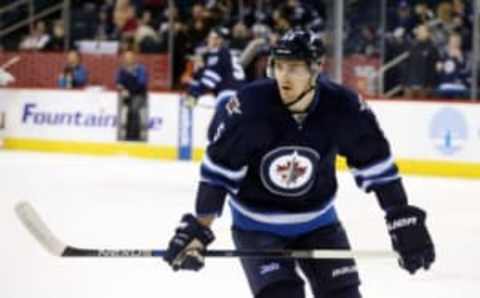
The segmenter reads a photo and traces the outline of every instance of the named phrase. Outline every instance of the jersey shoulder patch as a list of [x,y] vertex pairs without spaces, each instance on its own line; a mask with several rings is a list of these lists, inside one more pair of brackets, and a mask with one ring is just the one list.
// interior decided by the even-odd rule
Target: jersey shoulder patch
[[239,133],[237,130],[242,130],[244,134],[248,134],[256,123],[260,122],[268,116],[268,102],[271,102],[272,96],[275,96],[273,91],[276,86],[272,80],[261,80],[248,84],[240,89],[237,95],[233,95],[223,100],[217,105],[216,110],[209,129],[209,137],[210,141],[218,140],[225,134]]

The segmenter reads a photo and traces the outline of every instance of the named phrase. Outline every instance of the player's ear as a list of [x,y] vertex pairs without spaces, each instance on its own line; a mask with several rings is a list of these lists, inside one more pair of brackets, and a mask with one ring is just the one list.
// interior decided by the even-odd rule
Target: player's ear
[[269,57],[267,63],[266,74],[267,78],[275,79],[274,70],[274,59],[271,57]]
[[319,65],[313,64],[311,64],[310,67],[311,78],[310,79],[310,84],[311,86],[315,86],[316,84],[316,80],[320,72],[320,68]]

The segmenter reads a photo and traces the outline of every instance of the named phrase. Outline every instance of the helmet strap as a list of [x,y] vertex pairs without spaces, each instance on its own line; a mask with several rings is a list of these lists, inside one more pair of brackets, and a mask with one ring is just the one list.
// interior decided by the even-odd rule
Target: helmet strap
[[[299,102],[310,92],[315,88],[315,84],[316,72],[313,72],[312,70],[312,78],[310,82],[310,86],[300,94],[299,94],[295,100],[285,105],[288,109],[294,105]],[[299,111],[292,111],[290,112],[297,113]],[[301,113],[304,111],[300,111],[299,113]],[[308,110],[308,107],[307,108]]]
[[303,99],[305,96],[307,94],[314,89],[314,86],[312,85],[310,85],[310,87],[304,91],[299,95],[297,97],[295,100],[287,104],[286,105],[287,109],[288,108],[294,105]]

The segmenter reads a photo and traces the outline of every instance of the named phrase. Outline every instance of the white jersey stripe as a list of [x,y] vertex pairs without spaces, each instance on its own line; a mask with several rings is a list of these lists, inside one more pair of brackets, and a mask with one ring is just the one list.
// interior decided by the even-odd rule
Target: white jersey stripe
[[362,169],[357,169],[353,168],[351,171],[354,176],[360,176],[366,178],[369,176],[372,176],[379,175],[386,171],[391,167],[394,165],[394,160],[392,156],[391,156],[386,159],[380,162],[368,167],[366,167]]
[[230,180],[235,181],[237,182],[241,180],[246,176],[248,168],[247,166],[242,167],[241,169],[236,171],[228,169],[219,165],[214,163],[209,157],[207,153],[205,153],[203,161],[203,165],[213,172],[225,177],[229,179]]
[[313,220],[321,216],[330,210],[334,205],[334,199],[333,197],[326,206],[320,210],[310,212],[296,213],[281,213],[277,214],[273,213],[262,213],[251,210],[243,206],[233,198],[234,197],[229,196],[230,200],[229,201],[230,206],[243,215],[249,218],[258,222],[270,224],[300,224],[308,222]]
[[206,78],[207,77],[212,80],[218,83],[221,82],[222,79],[218,73],[211,70],[205,70],[203,74]]

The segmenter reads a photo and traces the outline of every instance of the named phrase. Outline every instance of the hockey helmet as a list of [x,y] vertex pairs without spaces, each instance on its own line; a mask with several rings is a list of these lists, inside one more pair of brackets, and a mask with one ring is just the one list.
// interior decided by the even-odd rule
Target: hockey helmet
[[320,38],[312,32],[298,29],[294,29],[285,33],[279,40],[276,45],[272,47],[267,70],[267,77],[273,78],[274,59],[280,59],[303,60],[309,65],[312,70],[315,70],[325,51],[323,44]]
[[216,26],[211,29],[212,30],[210,31],[215,33],[224,40],[228,39],[230,36],[230,31],[227,27],[221,26]]

